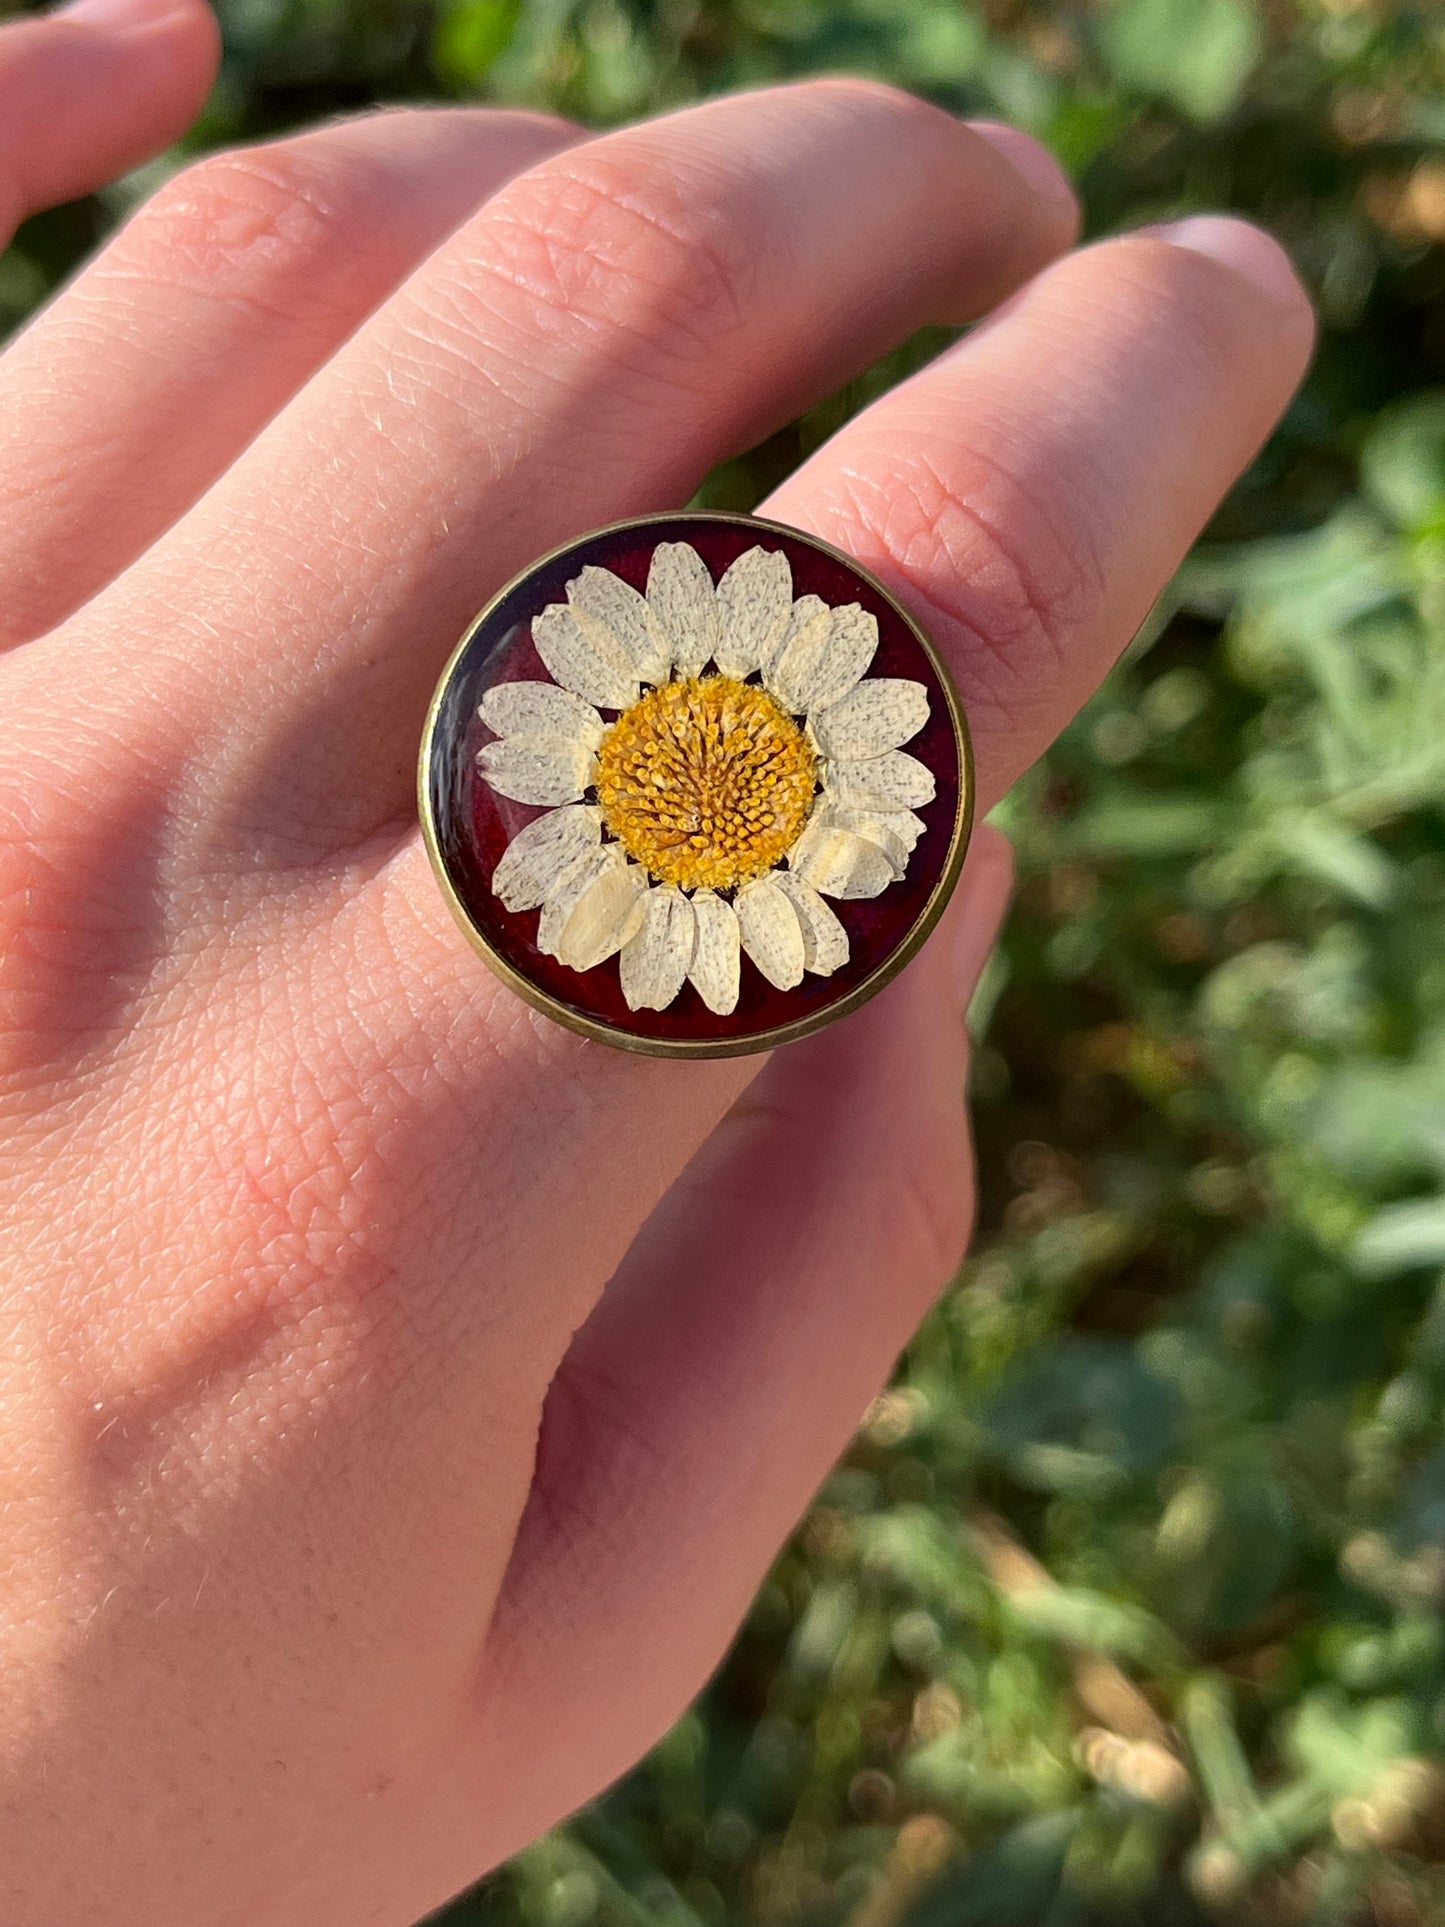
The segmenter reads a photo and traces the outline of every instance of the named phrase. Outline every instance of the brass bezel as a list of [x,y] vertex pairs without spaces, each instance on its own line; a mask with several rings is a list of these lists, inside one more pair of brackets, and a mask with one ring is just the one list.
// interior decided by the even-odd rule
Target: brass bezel
[[[648,1056],[701,1059],[759,1054],[814,1033],[861,1006],[896,977],[918,951],[940,917],[961,872],[974,822],[974,762],[966,715],[949,671],[922,628],[877,577],[843,550],[811,534],[770,519],[727,511],[676,510],[624,518],[554,547],[515,575],[470,622],[441,673],[428,709],[418,760],[418,808],[427,852],[439,886],[464,936],[497,976],[532,1007],[573,1032],[613,1047]],[[495,950],[473,922],[448,873],[430,801],[429,766],[441,699],[466,649],[500,602],[536,570],[598,536],[637,530],[683,519],[745,526],[812,545],[860,575],[905,624],[933,666],[946,698],[959,756],[960,796],[947,859],[933,892],[897,949],[839,1002],[789,1023],[744,1037],[721,1039],[663,1039],[639,1036],[573,1010],[536,986]]]

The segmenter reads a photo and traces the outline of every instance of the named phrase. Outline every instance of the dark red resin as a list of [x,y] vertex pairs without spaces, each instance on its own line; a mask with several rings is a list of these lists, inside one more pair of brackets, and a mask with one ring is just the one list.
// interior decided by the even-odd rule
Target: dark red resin
[[[843,999],[891,957],[918,921],[948,861],[963,777],[948,704],[933,664],[897,612],[852,567],[791,533],[684,514],[588,538],[533,573],[507,595],[469,641],[453,670],[439,710],[427,776],[439,846],[453,886],[478,930],[521,976],[578,1015],[640,1037],[717,1042],[764,1033],[814,1015]],[[582,974],[539,952],[535,941],[540,912],[507,913],[492,895],[488,881],[506,845],[526,823],[545,812],[497,795],[477,771],[476,752],[492,736],[476,714],[482,695],[494,684],[522,679],[549,679],[531,641],[530,624],[548,603],[565,600],[565,584],[588,562],[604,567],[643,590],[653,550],[662,541],[687,541],[701,554],[716,580],[739,554],[756,545],[784,548],[793,570],[794,595],[814,593],[831,606],[857,601],[878,619],[880,643],[868,675],[911,678],[929,687],[929,721],[905,749],[930,767],[937,784],[937,797],[918,812],[925,825],[904,878],[873,900],[831,904],[849,933],[850,961],[830,978],[808,976],[789,992],[773,989],[744,955],[738,1006],[727,1018],[712,1015],[689,983],[666,1011],[629,1011],[622,994],[616,956]]]

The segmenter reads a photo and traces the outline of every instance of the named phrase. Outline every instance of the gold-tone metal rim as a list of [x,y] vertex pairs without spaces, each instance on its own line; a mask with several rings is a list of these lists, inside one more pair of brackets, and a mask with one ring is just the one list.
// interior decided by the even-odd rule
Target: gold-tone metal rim
[[[499,978],[529,1005],[575,1033],[641,1055],[674,1058],[719,1058],[758,1054],[813,1034],[864,1004],[888,984],[916,954],[939,919],[962,870],[974,820],[974,762],[967,720],[949,670],[918,623],[874,574],[841,549],[809,533],[769,519],[729,511],[677,510],[621,519],[554,547],[516,574],[469,623],[440,676],[427,713],[418,762],[418,807],[425,844],[437,882],[464,936]],[[929,899],[896,950],[865,979],[837,1001],[792,1022],[734,1039],[668,1039],[640,1036],[577,1011],[534,985],[491,945],[473,921],[450,879],[430,801],[429,768],[442,698],[466,649],[499,604],[527,577],[569,551],[601,536],[641,529],[683,519],[749,527],[801,541],[838,560],[867,582],[908,628],[931,663],[945,695],[959,756],[960,796],[947,859]]]

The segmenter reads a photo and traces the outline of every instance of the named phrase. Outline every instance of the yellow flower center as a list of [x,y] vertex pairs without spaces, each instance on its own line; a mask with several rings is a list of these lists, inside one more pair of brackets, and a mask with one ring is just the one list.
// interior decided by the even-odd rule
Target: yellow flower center
[[816,783],[815,756],[800,728],[766,691],[726,676],[714,675],[670,682],[644,694],[608,729],[597,755],[596,789],[607,826],[631,856],[661,881],[686,888],[730,889],[772,869],[797,839],[809,815]]

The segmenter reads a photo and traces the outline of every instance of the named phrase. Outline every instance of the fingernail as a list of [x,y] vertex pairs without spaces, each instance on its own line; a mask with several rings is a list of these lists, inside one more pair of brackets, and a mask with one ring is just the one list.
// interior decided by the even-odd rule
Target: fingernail
[[986,822],[975,829],[950,917],[953,924],[953,967],[956,1001],[961,1010],[969,1004],[997,940],[1011,901],[1013,888],[1013,850],[1006,836]]
[[1022,130],[1004,123],[987,120],[970,120],[965,124],[1000,156],[1037,197],[1076,218],[1077,199],[1068,176],[1049,149]]
[[1206,256],[1238,273],[1275,305],[1297,309],[1308,302],[1287,252],[1272,236],[1247,221],[1224,215],[1204,214],[1143,230],[1175,246]]

